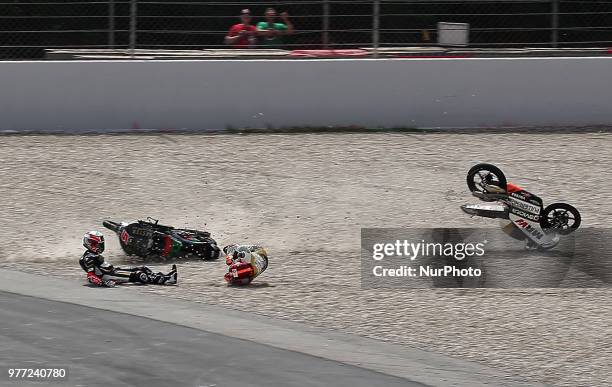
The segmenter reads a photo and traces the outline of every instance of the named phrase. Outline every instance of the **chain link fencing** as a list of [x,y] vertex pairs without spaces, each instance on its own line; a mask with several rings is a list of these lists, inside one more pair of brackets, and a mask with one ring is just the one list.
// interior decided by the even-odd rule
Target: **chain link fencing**
[[9,59],[43,58],[46,49],[59,48],[84,49],[154,49],[189,50],[230,48],[223,42],[230,26],[239,22],[239,15],[242,9],[249,8],[255,23],[264,20],[265,9],[274,8],[279,13],[286,12],[295,29],[294,33],[284,38],[280,49],[321,49],[397,47],[425,47],[438,45],[438,22],[469,23],[469,47],[606,47],[612,44],[612,0],[377,0],[366,0],[216,1],[179,0],[175,1],[133,0],[42,0],[16,1],[0,0],[0,58]]

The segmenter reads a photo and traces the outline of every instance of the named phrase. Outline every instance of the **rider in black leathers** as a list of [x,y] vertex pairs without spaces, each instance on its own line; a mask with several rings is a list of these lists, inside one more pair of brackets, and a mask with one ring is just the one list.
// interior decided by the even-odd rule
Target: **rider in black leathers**
[[104,257],[100,254],[104,251],[104,236],[100,233],[96,231],[92,231],[85,234],[83,238],[83,246],[87,249],[79,261],[80,266],[87,274],[87,280],[91,283],[100,286],[106,286],[111,287],[118,283],[123,283],[127,282],[147,284],[169,285],[173,285],[177,284],[177,272],[176,265],[173,265],[170,273],[166,274],[160,272],[155,273],[149,268],[145,266],[123,268],[115,267],[111,264],[104,261]]

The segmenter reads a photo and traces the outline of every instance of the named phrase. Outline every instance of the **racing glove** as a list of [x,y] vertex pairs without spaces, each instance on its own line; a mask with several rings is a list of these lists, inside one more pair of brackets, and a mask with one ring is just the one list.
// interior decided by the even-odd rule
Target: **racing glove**
[[104,283],[103,282],[93,271],[91,271],[87,273],[87,279],[89,283],[100,286]]

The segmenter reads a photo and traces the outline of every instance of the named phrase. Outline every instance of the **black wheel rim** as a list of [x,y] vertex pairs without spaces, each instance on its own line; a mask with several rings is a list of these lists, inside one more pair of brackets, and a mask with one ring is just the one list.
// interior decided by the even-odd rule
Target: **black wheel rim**
[[566,209],[555,209],[548,214],[547,218],[549,223],[555,228],[563,229],[564,230],[573,227],[576,222],[576,218],[574,214],[570,211]]

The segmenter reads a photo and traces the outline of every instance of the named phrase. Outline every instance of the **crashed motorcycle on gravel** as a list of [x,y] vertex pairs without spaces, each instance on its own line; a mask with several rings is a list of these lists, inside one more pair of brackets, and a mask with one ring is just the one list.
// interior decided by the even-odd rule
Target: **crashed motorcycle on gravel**
[[[508,183],[503,172],[494,165],[483,163],[472,166],[467,175],[467,185],[474,196],[487,203],[462,205],[461,209],[469,215],[490,218],[508,219],[514,227],[508,232],[513,238],[526,240],[527,248],[550,249],[557,245],[561,236],[570,234],[580,226],[581,218],[579,211],[574,207],[566,203],[554,203],[545,207],[541,198],[512,183]],[[518,229],[520,233],[513,233]]]
[[107,220],[103,222],[104,227],[113,231],[118,235],[121,247],[127,255],[134,255],[146,258],[186,258],[195,257],[205,260],[211,260],[218,259],[220,255],[220,249],[209,232],[190,229],[180,229],[159,224],[158,220],[147,217],[146,221],[139,220],[131,223],[125,222],[120,223]]

